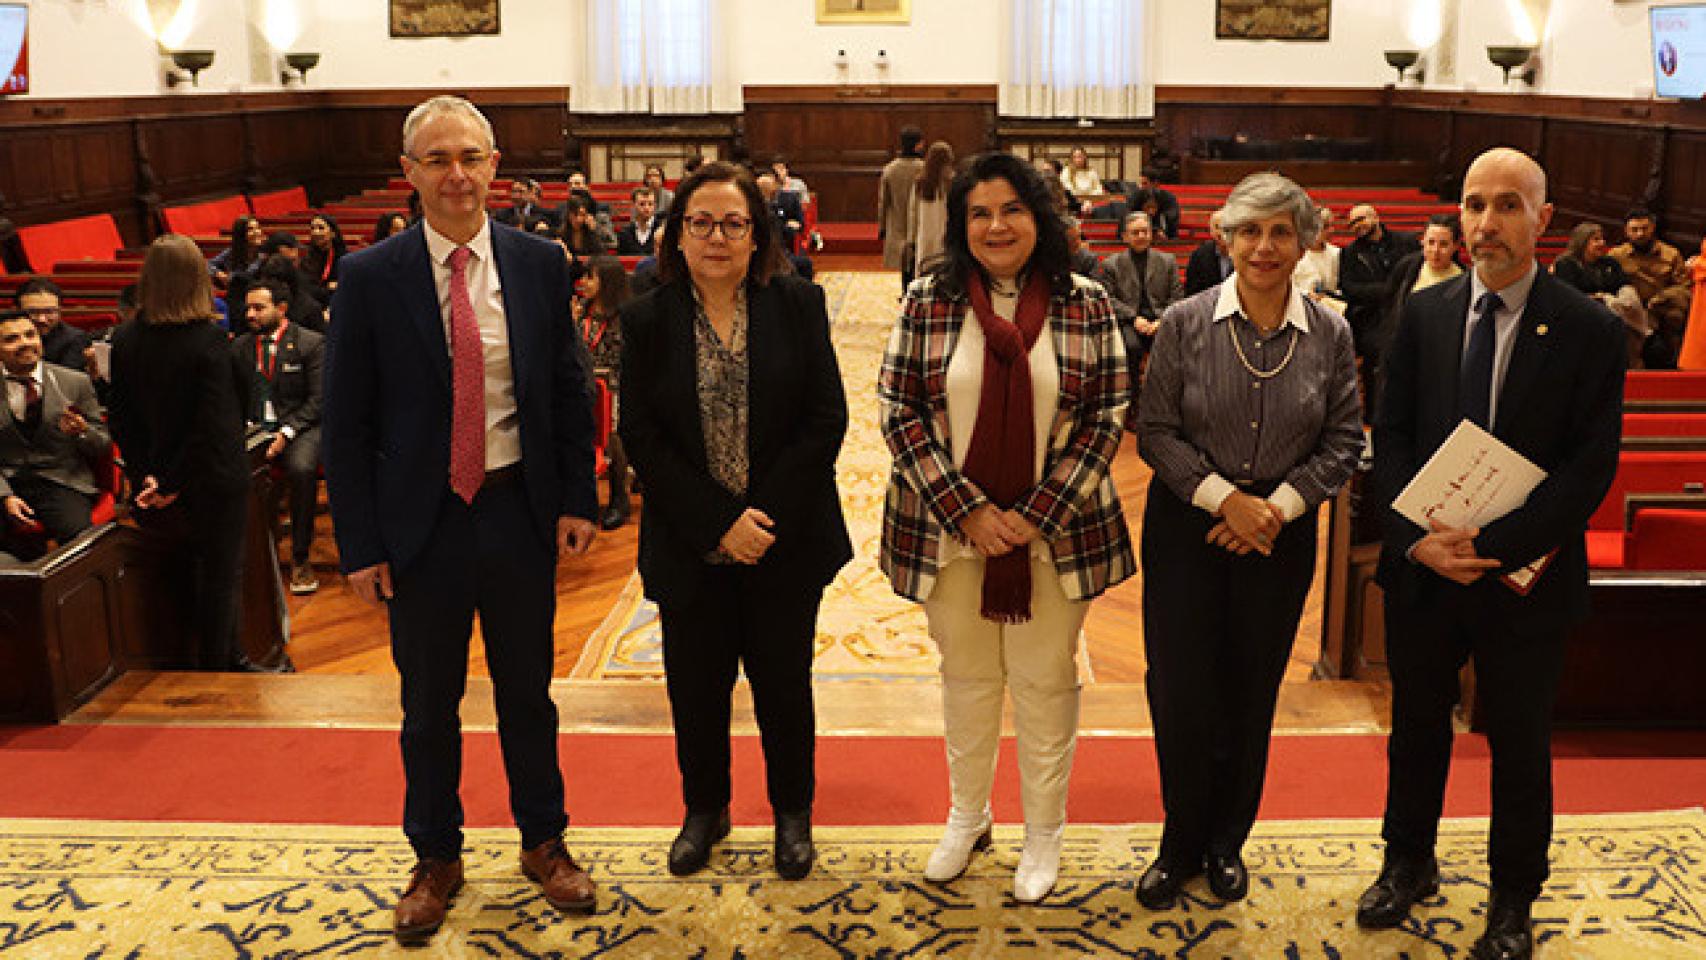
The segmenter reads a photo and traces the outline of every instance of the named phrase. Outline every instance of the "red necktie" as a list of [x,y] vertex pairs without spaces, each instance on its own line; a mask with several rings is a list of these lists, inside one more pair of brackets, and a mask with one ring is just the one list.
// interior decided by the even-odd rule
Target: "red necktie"
[[472,252],[463,245],[455,249],[449,257],[451,318],[450,327],[450,346],[452,358],[453,413],[450,467],[450,488],[466,502],[471,503],[483,483],[485,471],[485,413],[483,353],[479,325],[468,287],[466,266]]
[[33,376],[25,375],[8,375],[8,378],[23,386],[25,394],[25,414],[23,422],[28,429],[33,430],[40,423],[42,406],[40,393]]

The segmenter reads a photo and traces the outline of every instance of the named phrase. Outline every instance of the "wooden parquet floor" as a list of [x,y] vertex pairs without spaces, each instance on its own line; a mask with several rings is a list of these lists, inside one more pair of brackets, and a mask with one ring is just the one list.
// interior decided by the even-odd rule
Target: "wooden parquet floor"
[[[358,602],[338,573],[329,517],[321,506],[312,560],[322,584],[316,595],[290,598],[291,655],[301,673],[284,677],[148,673],[129,674],[76,716],[78,722],[272,723],[393,727],[397,724],[396,685],[383,610]],[[668,708],[661,684],[654,681],[568,679],[590,635],[611,610],[635,566],[639,497],[634,498],[634,519],[618,530],[601,533],[586,556],[564,560],[558,571],[555,670],[565,728],[608,732],[669,730]],[[1086,732],[1129,733],[1148,729],[1141,630],[1141,577],[1133,577],[1094,602],[1084,630],[1093,681],[1086,688],[1082,723]],[[1338,732],[1381,729],[1389,713],[1389,696],[1383,683],[1309,680],[1319,649],[1322,607],[1321,575],[1319,570],[1299,630],[1280,705],[1279,729]],[[939,693],[935,683],[839,682],[819,685],[819,728],[825,733],[940,733]],[[1116,481],[1134,537],[1140,535],[1142,510],[1150,475],[1127,436],[1114,465]],[[483,652],[477,633],[471,652],[471,682],[464,720],[474,728],[493,723]],[[739,722],[751,722],[743,691]]]

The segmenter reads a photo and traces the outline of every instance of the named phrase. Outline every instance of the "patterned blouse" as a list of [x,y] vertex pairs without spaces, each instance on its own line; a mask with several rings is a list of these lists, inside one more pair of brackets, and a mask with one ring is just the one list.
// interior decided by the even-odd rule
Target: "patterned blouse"
[[597,303],[577,301],[577,313],[581,330],[593,371],[606,371],[606,380],[612,392],[617,392],[619,381],[621,334],[619,318],[613,317],[607,318],[597,312]]
[[[749,480],[748,423],[749,356],[747,350],[748,314],[744,284],[739,288],[729,342],[722,341],[710,321],[695,290],[695,336],[698,397],[708,468],[714,480],[736,497],[745,497]],[[727,564],[736,562],[720,546],[705,557],[708,563]]]

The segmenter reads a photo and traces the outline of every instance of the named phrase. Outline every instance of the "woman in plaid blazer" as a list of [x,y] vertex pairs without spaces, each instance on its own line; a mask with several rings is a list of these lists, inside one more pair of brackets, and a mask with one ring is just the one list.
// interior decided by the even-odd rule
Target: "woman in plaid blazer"
[[1078,714],[1077,641],[1090,599],[1135,572],[1133,553],[1110,473],[1130,392],[1126,362],[1109,298],[1098,284],[1071,275],[1064,227],[1037,172],[1010,154],[976,156],[949,187],[944,259],[937,271],[911,284],[885,356],[878,386],[883,429],[894,459],[885,512],[880,562],[898,594],[924,604],[932,636],[940,647],[952,802],[947,828],[925,871],[928,880],[949,881],[964,872],[974,851],[986,847],[1004,685],[1012,689],[1027,830],[1013,891],[1022,903],[1040,900],[1055,884]]

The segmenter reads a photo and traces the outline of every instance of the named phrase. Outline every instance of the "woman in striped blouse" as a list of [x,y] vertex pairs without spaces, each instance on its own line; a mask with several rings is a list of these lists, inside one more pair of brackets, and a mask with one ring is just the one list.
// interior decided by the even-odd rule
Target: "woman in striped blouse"
[[1227,280],[1169,308],[1161,319],[1136,414],[1140,456],[1156,471],[1148,490],[1140,551],[1147,675],[1166,818],[1160,852],[1140,880],[1137,899],[1152,910],[1171,907],[1184,881],[1207,870],[1209,890],[1225,901],[1243,898],[1249,882],[1240,851],[1257,815],[1274,707],[1314,570],[1317,508],[1351,476],[1363,445],[1352,337],[1345,319],[1292,286],[1293,269],[1319,230],[1317,210],[1300,186],[1274,173],[1248,176],[1229,195],[1218,224],[1235,268]]

